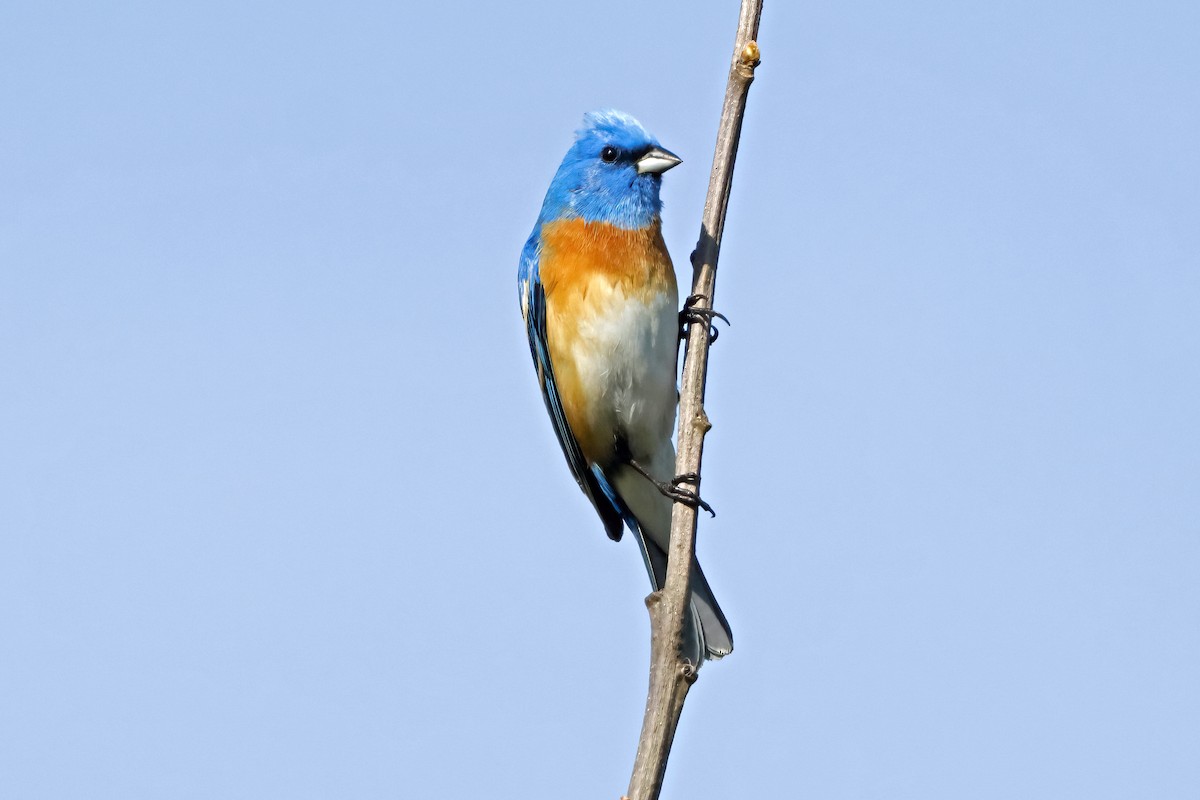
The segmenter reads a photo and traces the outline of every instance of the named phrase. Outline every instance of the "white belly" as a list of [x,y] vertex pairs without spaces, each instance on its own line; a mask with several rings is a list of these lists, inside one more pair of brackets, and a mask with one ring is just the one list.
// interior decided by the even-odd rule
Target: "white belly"
[[592,306],[593,314],[580,322],[572,350],[582,388],[590,401],[586,413],[593,430],[611,432],[614,439],[624,440],[634,459],[650,459],[672,435],[677,402],[676,367],[678,340],[677,297],[667,292],[659,293],[644,303],[641,298],[627,299],[614,289],[606,301]]

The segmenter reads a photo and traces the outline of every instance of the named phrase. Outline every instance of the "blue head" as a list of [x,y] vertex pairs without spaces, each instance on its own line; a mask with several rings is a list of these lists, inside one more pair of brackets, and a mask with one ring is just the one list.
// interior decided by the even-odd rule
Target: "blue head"
[[589,222],[604,222],[626,229],[636,229],[646,226],[659,215],[661,208],[659,195],[662,173],[681,162],[679,158],[665,149],[631,116],[615,110],[603,110],[586,113],[583,124],[552,181],[543,205],[539,222],[570,218],[581,218]]

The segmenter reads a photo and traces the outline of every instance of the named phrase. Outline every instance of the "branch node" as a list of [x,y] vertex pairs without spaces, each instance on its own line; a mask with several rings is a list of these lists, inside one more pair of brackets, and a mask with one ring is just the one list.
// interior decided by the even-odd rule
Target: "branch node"
[[735,65],[734,71],[747,85],[754,80],[755,68],[761,63],[760,52],[756,42],[752,40],[745,45],[740,53]]
[[645,599],[645,604],[652,616],[653,617],[657,609],[661,606],[663,598],[661,589],[649,594]]
[[752,70],[761,63],[761,53],[756,41],[752,40],[745,45],[741,52],[740,59],[743,66],[748,67]]

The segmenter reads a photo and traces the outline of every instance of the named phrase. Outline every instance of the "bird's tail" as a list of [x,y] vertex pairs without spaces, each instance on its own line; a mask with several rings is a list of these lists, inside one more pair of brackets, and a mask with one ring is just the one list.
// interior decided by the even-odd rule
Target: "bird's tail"
[[[691,597],[691,612],[685,620],[683,635],[683,651],[694,663],[699,664],[702,659],[717,660],[732,652],[733,644],[731,628],[717,601],[697,559],[693,556],[690,581]],[[635,530],[654,591],[660,590],[666,582],[667,555],[657,543],[642,532],[640,527]]]
[[[631,468],[623,467],[615,471],[613,483],[626,510],[626,522],[636,535],[655,592],[665,584],[672,502],[661,494],[651,482]],[[691,569],[691,613],[685,621],[683,648],[685,656],[698,665],[705,659],[716,660],[732,652],[733,644],[731,629],[697,560],[693,557]],[[673,467],[673,452],[668,444],[661,460]]]

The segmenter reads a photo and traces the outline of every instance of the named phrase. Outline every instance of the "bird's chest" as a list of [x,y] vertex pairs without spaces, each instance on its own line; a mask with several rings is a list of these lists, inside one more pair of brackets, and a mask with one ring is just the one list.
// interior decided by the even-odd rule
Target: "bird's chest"
[[602,464],[625,449],[635,456],[654,449],[673,427],[676,402],[675,370],[678,341],[678,295],[673,270],[657,227],[643,232],[620,231],[614,236],[593,233],[588,237],[544,230],[540,273],[547,299],[547,342],[567,420],[589,460]]

